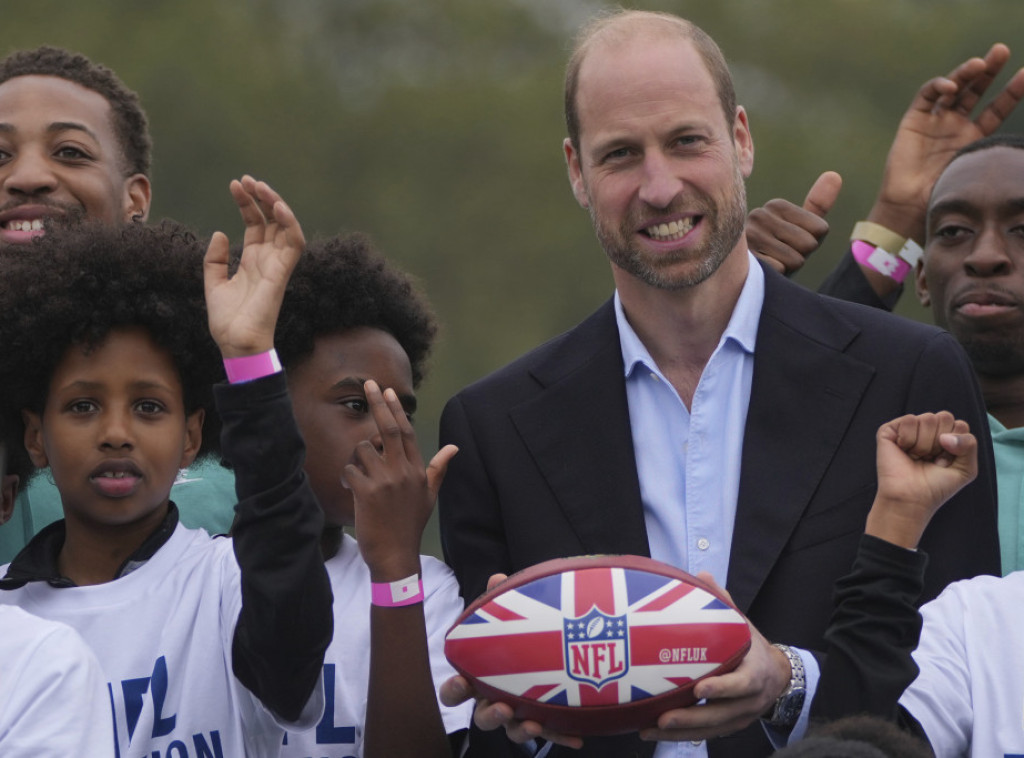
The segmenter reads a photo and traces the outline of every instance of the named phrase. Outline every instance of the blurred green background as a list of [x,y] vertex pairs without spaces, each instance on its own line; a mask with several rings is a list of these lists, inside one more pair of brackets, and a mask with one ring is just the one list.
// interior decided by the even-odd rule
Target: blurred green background
[[[561,80],[570,37],[579,24],[608,2],[589,0],[93,0],[4,2],[4,51],[46,43],[73,48],[113,68],[141,97],[150,117],[155,148],[153,220],[166,216],[237,236],[241,226],[226,189],[230,179],[246,171],[271,182],[292,205],[310,236],[366,230],[386,254],[421,280],[444,326],[422,394],[417,422],[425,455],[436,449],[436,420],[446,399],[458,389],[573,324],[611,294],[611,279],[586,217],[571,197],[562,162]],[[834,169],[844,176],[844,191],[830,218],[833,235],[795,278],[815,288],[835,263],[853,222],[864,216],[874,196],[885,154],[899,118],[919,85],[1001,40],[1013,49],[1024,27],[1024,4],[1019,0],[654,0],[625,6],[674,11],[699,23],[719,42],[734,71],[740,101],[748,110],[756,147],[755,170],[747,189],[752,207],[779,195],[799,202],[821,170]],[[926,321],[929,315],[907,297],[898,312]],[[435,522],[424,537],[424,552],[440,554]],[[1024,132],[1024,107],[1002,129]],[[1024,45],[1018,46],[1007,70],[1024,65]]]

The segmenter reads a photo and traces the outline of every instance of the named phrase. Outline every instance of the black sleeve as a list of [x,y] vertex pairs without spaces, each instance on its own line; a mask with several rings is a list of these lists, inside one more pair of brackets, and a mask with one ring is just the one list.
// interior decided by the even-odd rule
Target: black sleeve
[[903,290],[902,286],[882,299],[875,292],[861,270],[859,265],[848,250],[841,258],[839,263],[821,284],[818,290],[819,293],[840,299],[890,311],[894,308]]
[[324,516],[303,474],[304,445],[295,422],[284,376],[280,373],[247,383],[215,386],[217,406],[223,421],[222,452],[234,469],[239,506],[233,534],[234,551],[241,571],[242,605],[233,640],[233,670],[238,679],[269,708],[285,720],[296,721],[320,677],[325,653],[333,634],[332,593],[319,548]]
[[916,605],[923,587],[927,557],[924,553],[907,550],[871,536],[863,535],[851,573],[836,583],[835,609],[826,633],[827,655],[821,662],[821,674],[811,709],[811,719],[830,720],[853,714],[867,713],[893,721],[922,738],[927,739],[919,723],[897,703],[903,692],[917,676],[918,668],[911,655],[919,640],[922,621]]

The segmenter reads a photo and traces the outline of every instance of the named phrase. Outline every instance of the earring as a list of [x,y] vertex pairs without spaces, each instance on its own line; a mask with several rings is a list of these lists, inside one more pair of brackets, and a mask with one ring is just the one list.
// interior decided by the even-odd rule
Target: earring
[[140,212],[135,212],[131,217],[131,221],[134,223],[140,223],[143,218],[143,214]]

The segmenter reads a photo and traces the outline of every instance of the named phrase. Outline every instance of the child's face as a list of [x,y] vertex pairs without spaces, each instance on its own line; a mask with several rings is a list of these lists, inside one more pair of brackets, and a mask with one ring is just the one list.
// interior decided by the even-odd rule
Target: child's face
[[53,374],[42,416],[25,410],[26,446],[36,467],[48,466],[61,496],[69,529],[76,525],[111,526],[157,524],[165,517],[170,489],[179,468],[189,465],[199,450],[203,411],[185,415],[182,386],[172,358],[141,329],[114,330],[98,348],[86,354],[79,346],[70,346]]
[[296,420],[306,445],[305,469],[313,490],[324,511],[328,526],[346,526],[354,523],[354,510],[351,492],[342,485],[341,476],[344,466],[354,461],[353,454],[358,443],[371,439],[379,448],[380,440],[376,425],[367,405],[363,385],[366,380],[373,378],[383,390],[390,387],[397,393],[407,413],[411,415],[415,408],[411,367],[406,353],[394,337],[378,328],[359,328],[315,339],[313,355],[288,371],[288,382]]

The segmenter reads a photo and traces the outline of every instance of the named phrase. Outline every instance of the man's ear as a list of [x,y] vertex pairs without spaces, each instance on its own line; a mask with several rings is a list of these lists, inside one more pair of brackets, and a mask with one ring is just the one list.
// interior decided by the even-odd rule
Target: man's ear
[[34,412],[27,410],[22,410],[22,416],[25,427],[24,444],[33,464],[37,468],[44,468],[49,465],[44,443],[41,416]]
[[571,140],[568,137],[563,140],[563,150],[565,155],[567,166],[568,176],[573,193],[579,205],[584,208],[588,208],[589,204],[582,177],[582,171],[579,154],[574,147]]
[[152,190],[149,178],[142,174],[135,174],[125,179],[124,190],[124,222],[137,221],[143,222],[147,220],[150,207]]
[[919,259],[916,264],[915,279],[915,288],[919,301],[923,307],[930,307],[930,298],[922,259]]
[[205,409],[199,408],[186,417],[185,444],[181,461],[179,468],[187,468],[195,459],[200,449],[202,441],[202,426],[205,419]]
[[19,481],[19,477],[14,474],[6,474],[0,480],[0,524],[4,524],[8,522],[13,514],[17,492],[17,488]]
[[748,179],[752,172],[754,163],[754,146],[746,112],[742,106],[738,106],[733,125],[733,137],[738,162],[743,176]]

